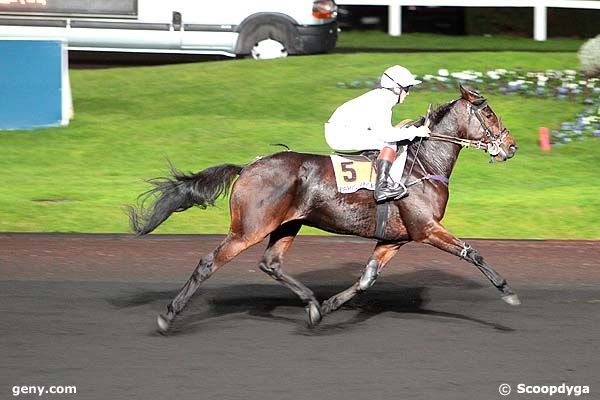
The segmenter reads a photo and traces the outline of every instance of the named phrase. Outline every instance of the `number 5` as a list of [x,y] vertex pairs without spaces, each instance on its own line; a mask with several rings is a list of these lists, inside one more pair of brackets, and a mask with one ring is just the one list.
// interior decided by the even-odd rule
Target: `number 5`
[[348,176],[344,175],[343,177],[345,182],[352,182],[356,181],[357,175],[356,170],[350,167],[354,164],[351,160],[350,162],[342,162],[341,164],[341,168],[343,172],[347,172],[351,174]]

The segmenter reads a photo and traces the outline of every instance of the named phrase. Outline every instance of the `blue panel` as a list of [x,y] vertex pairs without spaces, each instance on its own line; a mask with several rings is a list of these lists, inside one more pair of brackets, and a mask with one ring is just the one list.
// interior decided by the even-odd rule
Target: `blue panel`
[[60,125],[62,118],[62,42],[54,40],[0,40],[0,129],[29,129],[46,126]]

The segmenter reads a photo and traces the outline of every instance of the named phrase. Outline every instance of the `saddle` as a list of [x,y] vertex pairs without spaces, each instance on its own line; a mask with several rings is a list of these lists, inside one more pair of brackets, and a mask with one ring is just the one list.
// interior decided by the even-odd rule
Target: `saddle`
[[380,152],[379,150],[374,150],[352,151],[342,151],[336,150],[333,154],[355,161],[364,161],[368,160],[375,164]]

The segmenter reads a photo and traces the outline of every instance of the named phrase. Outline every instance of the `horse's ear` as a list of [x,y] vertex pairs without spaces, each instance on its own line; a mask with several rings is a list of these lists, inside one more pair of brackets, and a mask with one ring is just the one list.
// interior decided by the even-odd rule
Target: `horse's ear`
[[461,93],[462,98],[468,100],[468,90],[461,84],[459,84],[459,88]]
[[462,98],[472,103],[477,100],[482,98],[482,96],[478,93],[470,90],[466,88],[462,85],[459,85],[460,90]]

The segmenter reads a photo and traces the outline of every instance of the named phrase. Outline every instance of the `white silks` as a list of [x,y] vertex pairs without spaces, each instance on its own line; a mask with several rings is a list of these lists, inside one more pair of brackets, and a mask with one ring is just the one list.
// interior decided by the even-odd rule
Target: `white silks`
[[335,150],[355,151],[362,150],[380,150],[386,146],[396,148],[395,143],[402,140],[413,140],[416,133],[417,127],[396,128],[392,127],[392,108],[397,104],[398,96],[389,90],[380,88],[372,90],[341,105],[333,114],[325,126],[325,137],[329,146]]

